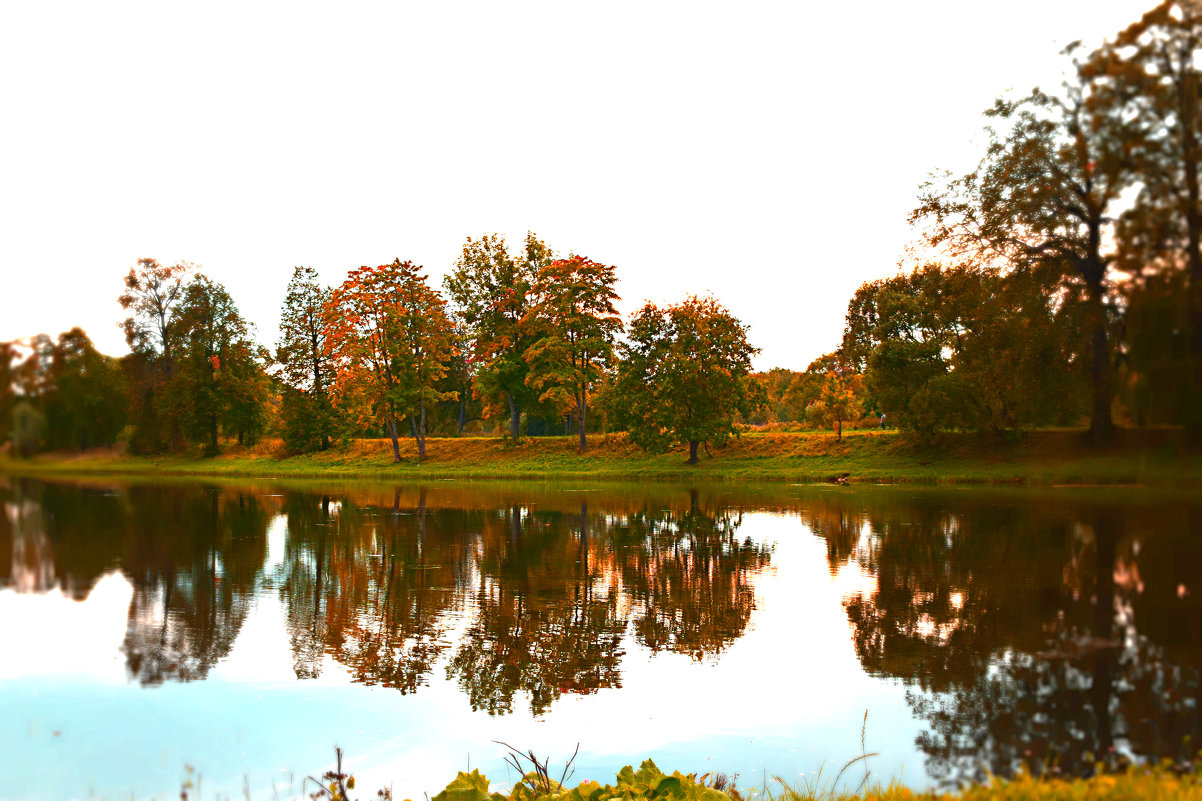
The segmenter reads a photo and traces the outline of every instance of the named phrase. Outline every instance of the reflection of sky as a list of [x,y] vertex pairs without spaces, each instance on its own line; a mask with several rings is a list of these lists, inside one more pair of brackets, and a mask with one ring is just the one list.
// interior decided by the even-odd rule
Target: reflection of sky
[[[652,756],[664,770],[739,772],[742,786],[762,785],[765,776],[797,781],[821,774],[828,781],[847,759],[860,753],[860,724],[868,709],[867,746],[882,753],[869,763],[875,775],[924,782],[921,756],[913,745],[918,728],[905,701],[903,686],[863,675],[853,649],[841,598],[866,578],[847,566],[831,577],[823,540],[810,535],[794,515],[747,514],[738,535],[776,544],[771,567],[756,580],[757,606],[747,632],[718,658],[698,663],[681,654],[652,654],[626,637],[621,688],[558,698],[546,715],[533,719],[519,698],[513,714],[497,717],[474,712],[440,663],[416,695],[353,684],[344,668],[326,656],[319,679],[295,680],[282,600],[274,589],[261,592],[230,654],[202,681],[147,688],[126,681],[121,647],[132,588],[120,574],[105,575],[82,603],[55,592],[28,596],[0,590],[0,707],[0,775],[7,776],[0,798],[57,798],[176,795],[185,762],[199,767],[204,798],[219,790],[240,797],[244,776],[257,796],[270,797],[273,781],[283,797],[301,796],[301,772],[318,773],[331,766],[333,744],[342,745],[364,788],[393,783],[400,799],[435,792],[471,762],[500,785],[509,783],[497,739],[562,760],[581,742],[575,779],[611,780],[618,768]],[[268,530],[267,577],[283,556],[284,517],[278,517]]]

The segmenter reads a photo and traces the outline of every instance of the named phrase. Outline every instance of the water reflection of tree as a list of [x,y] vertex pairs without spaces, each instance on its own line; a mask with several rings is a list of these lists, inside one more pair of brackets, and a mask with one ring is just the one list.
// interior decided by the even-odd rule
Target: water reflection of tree
[[720,652],[744,632],[754,606],[753,578],[770,560],[770,549],[736,537],[741,518],[730,510],[705,511],[694,492],[685,511],[641,509],[618,517],[590,511],[587,502],[581,504],[579,515],[534,511],[511,507],[482,526],[478,582],[473,597],[476,616],[448,668],[477,708],[496,714],[511,711],[517,692],[528,694],[534,714],[543,712],[563,693],[587,693],[620,685],[623,635],[629,630],[649,649],[686,653],[698,659]]
[[129,511],[124,569],[134,588],[124,646],[129,674],[144,684],[158,684],[168,680],[185,681],[204,678],[210,669],[229,653],[252,604],[258,578],[266,555],[266,529],[270,514],[253,495],[201,488],[163,490],[135,486],[125,494]]
[[81,601],[103,574],[120,568],[134,587],[123,646],[129,674],[144,684],[203,678],[211,667],[228,654],[250,607],[266,547],[265,530],[270,513],[254,495],[194,486],[172,488],[137,486],[118,491],[107,487],[77,486],[18,479],[2,493],[8,530],[0,529],[0,541],[7,540],[14,582],[20,591],[43,591],[56,588]]
[[514,506],[482,521],[476,583],[471,595],[475,615],[448,666],[448,677],[455,677],[474,708],[498,715],[512,711],[517,692],[528,694],[532,713],[539,714],[563,693],[590,693],[603,688],[620,686],[621,642],[626,623],[620,608],[605,517],[589,514],[587,503],[582,503],[579,515],[533,512]]
[[744,633],[754,607],[754,578],[771,560],[771,548],[737,537],[743,514],[727,508],[709,514],[700,508],[696,491],[692,492],[688,509],[679,513],[668,511],[632,515],[621,534],[624,546],[620,550],[620,568],[624,582],[638,610],[634,627],[637,639],[653,651],[663,650],[687,654],[698,660],[721,652]]
[[415,509],[401,507],[399,493],[390,509],[335,502],[331,512],[331,498],[293,494],[286,503],[289,533],[281,591],[288,601],[288,624],[298,678],[318,676],[325,653],[349,668],[356,681],[394,687],[407,694],[427,682],[434,663],[447,648],[448,613],[458,607],[457,590],[463,583],[465,533],[452,512],[427,510],[423,496]]
[[101,575],[116,568],[120,562],[125,511],[118,496],[104,489],[68,487],[25,479],[14,479],[0,490],[0,588],[9,584],[21,592],[43,592],[57,588],[76,600],[83,600]]
[[[385,496],[291,492],[281,502],[250,489],[137,485],[115,489],[14,481],[0,489],[7,510],[0,528],[0,553],[8,553],[0,580],[13,583],[15,542],[20,538],[21,570],[30,591],[62,587],[81,600],[100,576],[119,568],[134,587],[123,648],[130,676],[146,684],[202,678],[231,651],[258,592],[274,587],[281,594],[297,677],[318,676],[326,659],[343,664],[355,680],[411,692],[427,682],[440,660],[476,708],[495,713],[511,712],[522,694],[538,714],[563,695],[621,686],[621,666],[628,635],[653,651],[678,652],[699,659],[719,654],[745,632],[754,606],[754,577],[770,560],[770,549],[738,538],[741,516],[720,504],[711,509],[695,494],[611,505],[594,494],[574,508],[552,493],[539,496],[545,507],[485,501],[474,508],[457,496],[452,508],[428,508],[425,491],[402,489]],[[281,507],[287,518],[282,552],[272,574],[264,574],[268,523]],[[19,493],[22,515],[10,513]],[[464,633],[452,644],[453,627]]]
[[[867,671],[906,680],[912,707],[930,729],[918,739],[933,777],[951,783],[1010,774],[1022,766],[1036,773],[1048,769],[1088,775],[1096,762],[1117,766],[1126,753],[1145,757],[1184,756],[1184,737],[1198,735],[1198,612],[1189,602],[1199,578],[1196,537],[1178,512],[1146,508],[1134,513],[1121,507],[1058,502],[1044,504],[905,502],[869,507],[857,520],[837,503],[811,514],[811,524],[826,535],[833,568],[843,560],[855,560],[876,578],[876,591],[851,597],[846,604],[857,652]],[[1168,608],[1194,624],[1183,640],[1180,627],[1167,640],[1151,621],[1163,619]],[[849,525],[824,525],[824,521],[849,518]]]

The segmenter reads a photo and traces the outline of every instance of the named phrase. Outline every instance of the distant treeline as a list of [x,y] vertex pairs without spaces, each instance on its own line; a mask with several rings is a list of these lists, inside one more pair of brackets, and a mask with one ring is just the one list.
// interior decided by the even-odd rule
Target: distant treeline
[[616,269],[580,256],[558,257],[532,233],[516,256],[496,234],[468,240],[442,293],[429,285],[420,268],[408,261],[355,269],[338,288],[321,287],[313,268],[297,267],[286,289],[276,352],[258,346],[227,290],[186,263],[167,266],[142,258],[127,274],[119,301],[128,314],[122,324],[131,353],[117,360],[98,353],[82,329],[0,346],[1,417],[15,453],[27,456],[41,449],[81,449],[124,441],[132,453],[161,453],[196,448],[215,455],[224,439],[251,445],[265,435],[278,435],[291,453],[314,451],[357,435],[388,436],[399,461],[399,438],[412,436],[422,457],[428,434],[460,434],[508,419],[508,436],[576,433],[583,452],[589,431],[624,429],[641,445],[655,450],[690,442],[692,455],[703,442],[721,443],[760,405],[761,387],[752,375],[746,328],[714,299],[691,297],[663,309],[647,303],[625,326],[615,310]]
[[842,426],[858,420],[885,421],[911,431],[973,430],[1003,434],[1043,425],[1087,425],[1097,443],[1107,442],[1116,424],[1184,426],[1189,443],[1202,446],[1202,86],[1197,55],[1202,49],[1202,0],[1166,0],[1095,50],[1069,47],[1070,77],[1058,90],[996,100],[987,111],[989,143],[977,168],[966,175],[939,175],[923,186],[910,222],[916,227],[915,264],[895,277],[867,283],[851,298],[841,345],[800,372],[779,369],[753,375],[746,327],[713,298],[690,297],[664,309],[648,303],[624,323],[615,312],[615,268],[578,255],[558,256],[532,233],[515,254],[496,234],[468,240],[440,293],[410,261],[356,269],[339,288],[321,287],[312,268],[297,267],[287,288],[276,352],[257,346],[227,291],[186,264],[166,266],[144,258],[127,274],[121,301],[130,355],[117,360],[98,354],[82,330],[33,339],[27,349],[0,343],[0,430],[21,455],[43,448],[84,448],[123,439],[133,453],[155,453],[195,446],[215,454],[223,437],[249,443],[267,434],[279,435],[290,452],[313,451],[360,433],[387,437],[413,437],[423,457],[427,435],[474,432],[508,423],[508,437],[575,432],[584,451],[588,432],[622,429],[649,450],[688,444],[692,461],[703,443],[720,444],[746,423]]

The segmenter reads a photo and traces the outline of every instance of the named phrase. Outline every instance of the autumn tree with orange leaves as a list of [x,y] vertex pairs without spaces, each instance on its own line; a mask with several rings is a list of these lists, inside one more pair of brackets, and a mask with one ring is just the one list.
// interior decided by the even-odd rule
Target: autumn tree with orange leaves
[[614,341],[623,326],[614,304],[619,298],[615,291],[616,277],[615,267],[600,264],[579,255],[551,262],[539,272],[534,292],[536,301],[523,320],[526,328],[536,334],[523,355],[530,368],[525,382],[539,393],[538,402],[553,404],[565,414],[575,414],[579,429],[579,451],[587,449],[586,430],[589,394],[614,360]]
[[426,414],[436,402],[455,398],[458,393],[440,391],[436,385],[446,375],[454,347],[453,327],[440,294],[429,286],[418,265],[398,259],[391,264],[354,269],[343,284],[335,289],[325,308],[326,348],[336,369],[331,393],[336,404],[356,415],[363,424],[376,419],[383,425],[391,440],[395,462],[401,461],[398,427],[408,417],[420,459],[426,456]]

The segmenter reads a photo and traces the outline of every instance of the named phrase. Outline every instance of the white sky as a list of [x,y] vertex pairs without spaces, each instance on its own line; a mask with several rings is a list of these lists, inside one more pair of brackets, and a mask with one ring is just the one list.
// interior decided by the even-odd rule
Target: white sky
[[980,155],[981,112],[1000,91],[1058,84],[1063,44],[1112,34],[1152,5],[1152,0],[884,0],[858,3],[644,2],[626,3],[32,3],[0,3],[0,341],[82,325],[106,353],[126,352],[119,330],[121,278],[138,257],[193,261],[227,287],[266,345],[274,344],[285,285],[295,264],[313,265],[333,285],[352,267],[408,258],[425,266],[438,286],[467,236],[500,231],[516,246],[530,228],[560,252],[572,251],[618,266],[623,311],[710,291],[750,326],[759,369],[779,365],[798,369],[838,344],[847,301],[861,282],[892,274],[910,236],[905,220],[919,184],[931,169],[970,167]]

